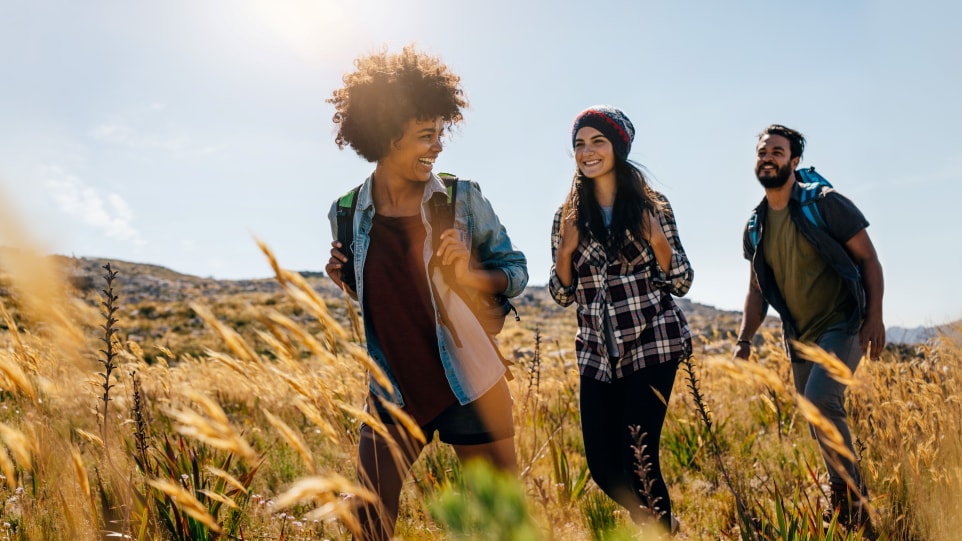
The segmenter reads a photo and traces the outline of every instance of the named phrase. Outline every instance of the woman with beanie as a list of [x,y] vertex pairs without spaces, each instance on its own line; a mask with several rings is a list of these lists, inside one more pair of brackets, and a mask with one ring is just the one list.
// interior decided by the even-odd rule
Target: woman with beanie
[[586,458],[593,479],[608,496],[627,509],[634,522],[645,525],[655,517],[668,532],[677,528],[659,461],[659,439],[679,362],[691,353],[691,340],[687,322],[671,295],[682,296],[689,290],[694,275],[679,238],[674,215],[667,199],[649,186],[645,174],[628,159],[635,128],[622,110],[600,104],[586,109],[576,117],[571,132],[577,170],[567,199],[555,214],[552,231],[552,268],[548,286],[554,300],[564,307],[577,302],[578,331],[575,341],[580,377],[580,411]]
[[[328,101],[335,106],[336,142],[341,147],[348,145],[376,168],[353,194],[353,241],[347,247],[337,240],[337,214],[345,197],[333,203],[329,216],[334,240],[326,270],[331,279],[359,300],[368,352],[385,377],[370,377],[368,412],[378,420],[376,430],[366,422],[361,425],[358,453],[359,481],[378,495],[378,501],[357,510],[361,530],[355,539],[388,540],[393,536],[402,485],[415,460],[437,431],[439,440],[452,445],[460,460],[478,457],[505,471],[516,472],[512,403],[500,355],[467,301],[458,294],[518,296],[528,281],[525,255],[516,250],[491,205],[474,182],[456,180],[449,193],[445,181],[433,172],[445,131],[462,120],[463,96],[459,79],[439,59],[406,47],[398,54],[376,53],[356,59],[354,71],[343,76],[343,84]],[[440,219],[439,198],[453,208],[453,228]],[[398,422],[392,412],[399,410],[416,423],[427,440],[419,439],[409,421]]]

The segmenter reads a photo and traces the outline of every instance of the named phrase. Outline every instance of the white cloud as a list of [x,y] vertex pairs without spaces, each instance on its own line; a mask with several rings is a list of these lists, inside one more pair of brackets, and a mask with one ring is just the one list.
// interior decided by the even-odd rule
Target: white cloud
[[88,134],[97,141],[123,146],[138,150],[159,151],[168,152],[180,157],[211,154],[222,149],[223,145],[204,144],[194,141],[188,136],[170,133],[170,124],[162,121],[166,116],[167,103],[158,101],[150,103],[140,110],[128,115],[115,115],[90,129]]
[[137,230],[132,224],[134,217],[129,206],[120,195],[113,193],[107,195],[105,200],[95,188],[86,184],[80,179],[65,172],[57,167],[45,167],[43,172],[45,177],[44,186],[50,196],[64,213],[79,219],[86,225],[102,230],[107,237],[130,242],[136,245],[146,244]]
[[136,134],[132,128],[120,123],[104,123],[93,129],[90,133],[96,139],[107,142],[122,144],[129,144],[136,138]]
[[122,122],[107,122],[97,126],[90,131],[90,135],[96,139],[105,142],[122,145],[137,149],[170,151],[174,152],[186,150],[186,142],[185,138],[161,137],[142,133],[136,129]]
[[[102,142],[124,146],[139,150],[151,150],[169,152],[179,157],[194,156],[202,156],[218,152],[223,149],[225,145],[207,145],[197,144],[188,137],[182,136],[169,136],[146,133],[134,127],[123,121],[110,121],[99,124],[88,133],[95,139]],[[151,108],[157,110],[163,109],[162,104],[154,104]]]

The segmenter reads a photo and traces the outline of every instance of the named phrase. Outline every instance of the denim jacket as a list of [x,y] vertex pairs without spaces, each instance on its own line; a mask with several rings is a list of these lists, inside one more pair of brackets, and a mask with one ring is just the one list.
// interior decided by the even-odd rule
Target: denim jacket
[[[462,302],[441,281],[425,275],[432,292],[432,299],[450,299],[445,306],[449,316],[458,324],[457,339],[452,338],[452,334],[443,324],[435,301],[436,334],[443,368],[453,393],[462,405],[477,399],[499,381],[505,370],[500,358],[493,349],[494,345],[473,317],[458,317],[465,307],[451,305]],[[485,269],[500,269],[507,275],[508,285],[503,293],[510,298],[520,295],[529,280],[525,255],[515,248],[489,202],[482,194],[476,182],[459,180],[454,226],[472,254],[472,260]],[[358,301],[361,307],[368,352],[392,383],[393,389],[385,389],[371,378],[370,386],[372,393],[403,407],[404,401],[368,318],[366,307],[377,307],[377,302],[365,303],[364,266],[369,246],[373,217],[375,213],[372,192],[373,174],[360,187],[354,219],[354,234],[353,249]],[[429,201],[435,193],[446,191],[443,181],[432,174],[432,179],[426,183],[421,206],[421,217],[427,233],[423,250],[425,268],[429,268],[433,252]],[[337,238],[336,210],[338,201],[333,202],[328,217],[331,225],[333,238]]]

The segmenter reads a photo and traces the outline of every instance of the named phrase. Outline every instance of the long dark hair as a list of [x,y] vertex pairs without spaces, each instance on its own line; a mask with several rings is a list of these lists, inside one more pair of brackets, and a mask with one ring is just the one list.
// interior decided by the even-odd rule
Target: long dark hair
[[601,207],[595,195],[595,181],[583,175],[580,170],[576,170],[571,191],[566,202],[566,208],[577,208],[577,225],[580,235],[584,238],[590,235],[601,243],[610,257],[616,254],[627,240],[629,232],[636,240],[647,239],[649,226],[645,216],[645,210],[657,214],[665,211],[665,205],[648,183],[647,178],[642,168],[627,160],[616,157],[615,169],[616,181],[616,191],[610,227],[605,227]]

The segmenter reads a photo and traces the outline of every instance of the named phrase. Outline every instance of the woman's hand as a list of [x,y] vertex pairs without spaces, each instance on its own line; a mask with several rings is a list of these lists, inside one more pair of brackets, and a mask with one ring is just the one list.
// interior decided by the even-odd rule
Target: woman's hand
[[565,288],[570,287],[574,279],[572,261],[573,255],[580,241],[580,233],[577,226],[577,207],[571,204],[570,198],[564,204],[561,211],[558,235],[558,245],[554,254],[555,260],[554,273]]
[[500,294],[508,287],[508,280],[507,275],[503,270],[497,269],[472,268],[470,251],[465,243],[460,238],[457,230],[452,228],[442,232],[438,249],[436,253],[441,265],[453,267],[454,278],[457,283],[488,294]]
[[569,258],[574,252],[580,241],[580,233],[577,226],[577,208],[566,203],[562,211],[559,237],[560,237],[558,249],[559,254]]
[[467,246],[461,240],[456,229],[450,228],[441,233],[439,246],[436,254],[443,266],[449,266],[453,267],[455,279],[460,283],[464,283],[465,279],[470,271],[470,252]]
[[340,241],[335,240],[331,243],[330,258],[325,268],[325,272],[338,287],[347,287],[342,283],[341,274],[343,266],[348,260],[347,256],[339,249],[343,246]]
[[647,221],[647,241],[651,247],[655,255],[657,261],[662,270],[666,273],[670,271],[672,249],[657,214],[647,209],[644,214]]
[[650,210],[645,210],[645,218],[647,221],[647,236],[646,240],[654,247],[655,245],[662,244],[668,245],[668,240],[665,234],[660,221],[655,213]]

